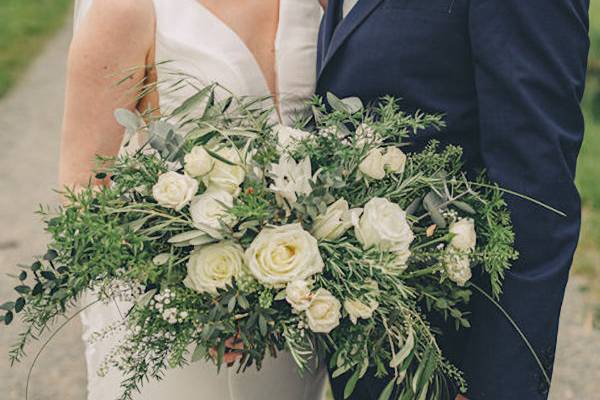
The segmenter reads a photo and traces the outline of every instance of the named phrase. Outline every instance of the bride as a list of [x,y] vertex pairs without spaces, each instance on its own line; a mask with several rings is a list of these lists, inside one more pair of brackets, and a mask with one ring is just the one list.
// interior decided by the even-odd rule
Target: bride
[[[169,110],[185,99],[185,91],[167,90],[173,71],[186,75],[205,85],[217,82],[237,95],[270,96],[274,107],[273,122],[289,123],[293,113],[302,109],[306,99],[312,95],[315,84],[316,47],[322,4],[316,0],[79,0],[76,9],[76,30],[70,52],[61,156],[61,184],[72,187],[88,183],[95,165],[95,155],[114,156],[121,150],[123,131],[113,118],[113,112],[116,108]],[[317,400],[322,397],[325,378],[324,368],[300,377],[291,356],[285,353],[267,361],[261,371],[250,370],[237,375],[234,368],[224,369],[218,375],[214,364],[203,362],[192,363],[189,367],[169,371],[163,381],[146,383],[138,400],[260,400],[264,399]],[[121,378],[117,371],[109,371],[105,378],[98,375],[103,362],[119,339],[117,333],[102,341],[86,342],[86,357],[88,372],[88,400],[112,400],[118,397]],[[82,316],[85,339],[119,321],[127,310],[127,305],[116,301],[91,307]],[[135,88],[157,82],[157,89],[139,101]],[[236,353],[227,353],[226,362],[235,362]],[[117,85],[125,70],[130,73],[124,83]],[[135,71],[130,67],[148,65]]]

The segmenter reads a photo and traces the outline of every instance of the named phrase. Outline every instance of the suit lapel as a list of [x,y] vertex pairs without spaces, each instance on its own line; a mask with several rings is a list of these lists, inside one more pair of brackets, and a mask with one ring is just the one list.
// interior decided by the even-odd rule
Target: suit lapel
[[346,17],[342,21],[336,28],[336,23],[341,4],[341,0],[333,0],[330,6],[333,9],[328,9],[325,17],[323,35],[321,54],[322,54],[322,61],[320,66],[319,75],[320,75],[344,42],[351,34],[380,4],[384,0],[359,0],[358,2]]
[[319,37],[319,46],[318,51],[319,55],[318,60],[318,72],[320,72],[322,66],[339,20],[338,16],[341,5],[340,6],[341,0],[329,0],[327,9],[322,22]]

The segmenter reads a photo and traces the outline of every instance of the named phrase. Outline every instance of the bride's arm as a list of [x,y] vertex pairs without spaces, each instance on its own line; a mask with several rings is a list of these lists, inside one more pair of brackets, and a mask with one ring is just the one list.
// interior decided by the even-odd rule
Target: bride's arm
[[[87,185],[94,169],[96,155],[112,156],[117,153],[122,140],[123,130],[116,122],[113,116],[114,110],[118,108],[134,109],[137,105],[135,87],[144,79],[146,72],[143,67],[154,44],[154,15],[151,0],[102,0],[95,1],[73,39],[69,53],[65,109],[62,133],[60,168],[60,186],[72,186]],[[137,67],[133,76],[125,84],[117,85],[118,81],[128,74],[131,67]]]

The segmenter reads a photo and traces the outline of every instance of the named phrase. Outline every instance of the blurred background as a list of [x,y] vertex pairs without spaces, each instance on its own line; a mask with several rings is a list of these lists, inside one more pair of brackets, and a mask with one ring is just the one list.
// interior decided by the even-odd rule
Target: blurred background
[[[0,299],[12,296],[13,280],[5,274],[15,270],[16,265],[44,252],[46,239],[35,213],[39,204],[55,204],[56,198],[51,189],[56,187],[60,127],[62,112],[66,56],[71,34],[72,0],[0,0]],[[586,120],[586,137],[579,161],[578,182],[584,204],[583,232],[572,273],[563,310],[551,400],[590,400],[600,398],[600,164],[598,157],[600,153],[600,0],[592,0],[590,13],[592,45],[590,55],[588,84],[583,104]],[[30,398],[34,400],[84,400],[86,373],[79,325],[76,320],[56,338],[44,352],[32,375]],[[25,382],[32,359],[39,346],[32,346],[30,356],[22,363],[11,368],[7,361],[7,352],[17,333],[19,326],[12,326],[10,330],[0,327],[0,400],[24,399]]]

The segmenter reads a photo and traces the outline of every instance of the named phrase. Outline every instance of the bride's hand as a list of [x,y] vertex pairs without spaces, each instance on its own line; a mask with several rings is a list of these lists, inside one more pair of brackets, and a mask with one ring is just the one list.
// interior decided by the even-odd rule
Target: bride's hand
[[462,395],[459,394],[456,398],[456,400],[468,400],[467,398]]
[[[238,360],[242,358],[242,353],[238,351],[244,349],[243,343],[238,336],[229,338],[225,341],[225,345],[226,351],[223,358],[223,362],[230,366]],[[210,355],[215,359],[217,358],[217,350],[214,346],[210,351]]]

